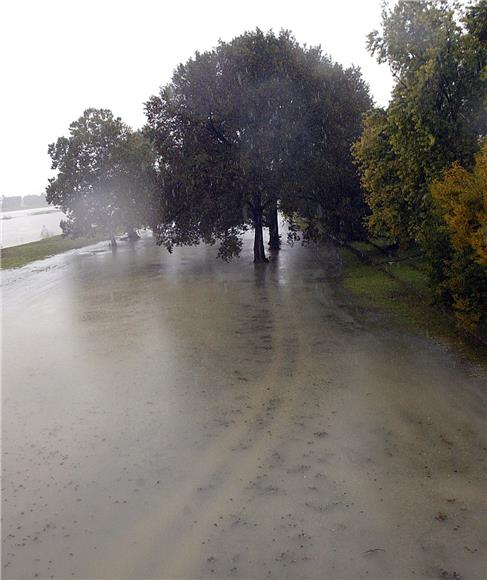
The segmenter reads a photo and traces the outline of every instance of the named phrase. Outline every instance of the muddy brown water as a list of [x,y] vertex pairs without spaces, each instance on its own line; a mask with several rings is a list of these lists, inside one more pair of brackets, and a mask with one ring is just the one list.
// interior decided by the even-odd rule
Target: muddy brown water
[[334,250],[285,246],[278,258],[265,266],[253,266],[248,243],[240,259],[228,265],[216,260],[213,247],[179,249],[171,256],[145,239],[112,255],[101,245],[3,273],[3,410],[2,578],[479,578],[486,577],[486,487],[485,374],[467,365],[442,346],[358,310],[336,292],[337,256]]

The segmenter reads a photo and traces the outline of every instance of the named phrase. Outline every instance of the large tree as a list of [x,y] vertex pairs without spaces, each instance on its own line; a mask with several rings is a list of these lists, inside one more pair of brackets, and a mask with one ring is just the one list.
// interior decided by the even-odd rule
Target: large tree
[[[485,244],[485,229],[478,225],[482,217],[479,174],[485,169],[484,156],[479,157],[474,177],[467,179],[482,141],[487,134],[487,0],[481,0],[466,7],[444,0],[422,0],[415,2],[399,0],[392,10],[384,9],[382,31],[369,35],[369,49],[382,62],[387,62],[397,80],[388,109],[370,112],[365,121],[363,134],[353,147],[371,212],[368,223],[372,234],[393,239],[402,245],[419,244],[428,259],[431,286],[438,301],[454,310],[462,326],[471,329],[486,318],[484,293],[486,288],[485,264],[480,263],[473,246],[483,235]],[[453,229],[461,226],[465,230],[454,233]],[[464,189],[459,186],[464,179]]]
[[254,229],[254,261],[266,261],[263,239],[263,226],[269,226],[272,246],[278,246],[277,206],[290,216],[299,211],[307,217],[326,216],[329,226],[339,230],[351,216],[350,207],[358,186],[348,148],[360,129],[360,115],[370,104],[367,90],[356,69],[344,70],[323,54],[319,48],[302,48],[289,33],[284,31],[277,35],[256,30],[245,34],[228,43],[221,42],[215,50],[196,55],[175,71],[171,82],[146,104],[149,131],[154,142],[161,179],[161,200],[160,219],[156,231],[160,243],[171,249],[173,244],[220,243],[220,255],[227,259],[239,253],[241,245],[240,235],[250,226]]
[[386,111],[375,111],[366,118],[364,132],[355,147],[355,155],[360,168],[372,214],[369,222],[373,233],[394,237],[404,244],[422,240],[431,230],[430,220],[432,203],[429,187],[432,181],[440,176],[444,168],[456,161],[469,167],[479,146],[479,138],[487,133],[486,95],[487,91],[486,65],[487,61],[487,2],[483,0],[464,9],[446,0],[422,0],[415,2],[401,0],[391,9],[384,9],[381,32],[374,32],[369,35],[369,49],[381,63],[387,63],[396,79],[391,101]]
[[64,232],[73,235],[85,235],[97,230],[108,234],[115,246],[115,235],[120,229],[134,236],[134,228],[148,225],[151,213],[155,178],[151,145],[142,132],[134,132],[119,118],[114,117],[110,110],[90,108],[86,110],[81,117],[69,126],[69,137],[60,137],[48,150],[52,160],[52,169],[57,171],[56,176],[50,179],[46,192],[47,202],[60,207],[67,216],[67,221],[63,223]]
[[373,106],[367,86],[363,80],[360,70],[354,67],[344,69],[339,65],[323,58],[320,51],[310,50],[307,55],[306,70],[303,79],[304,88],[299,123],[302,128],[301,137],[293,151],[292,162],[287,164],[285,178],[287,195],[283,197],[282,207],[289,216],[299,216],[299,222],[305,226],[304,234],[307,238],[320,239],[323,235],[345,240],[364,236],[363,221],[366,210],[359,177],[352,160],[351,146],[361,133],[363,114]]

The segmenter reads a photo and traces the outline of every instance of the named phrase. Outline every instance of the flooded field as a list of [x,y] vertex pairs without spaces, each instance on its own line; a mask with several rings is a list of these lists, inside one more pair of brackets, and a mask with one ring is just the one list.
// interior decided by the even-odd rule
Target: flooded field
[[52,207],[2,212],[0,214],[0,247],[6,248],[40,240],[44,237],[54,236],[63,233],[58,223],[65,218],[63,213]]
[[436,343],[402,331],[355,308],[334,290],[341,263],[334,249],[287,247],[268,265],[253,266],[249,241],[240,259],[228,265],[216,260],[214,247],[180,248],[170,255],[147,239],[109,253],[105,244],[53,258],[3,275],[3,529],[2,576],[11,578],[484,578],[487,550],[485,401],[486,377]]

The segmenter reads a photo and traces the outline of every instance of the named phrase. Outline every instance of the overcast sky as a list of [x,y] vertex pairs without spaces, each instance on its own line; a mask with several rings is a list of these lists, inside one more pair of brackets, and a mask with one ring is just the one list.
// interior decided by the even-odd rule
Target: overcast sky
[[143,103],[169,80],[174,67],[198,50],[211,49],[219,39],[227,40],[257,26],[265,30],[291,29],[299,42],[313,45],[320,44],[333,59],[345,65],[359,65],[377,103],[387,104],[393,81],[386,66],[379,66],[366,51],[366,34],[380,25],[380,0],[342,0],[326,1],[296,0],[289,2],[282,0],[170,0],[2,0],[0,11],[0,48],[2,56],[1,129],[1,150],[0,195],[26,195],[43,191],[51,174],[47,146],[61,135],[67,135],[70,122],[77,119],[88,106],[109,108],[135,129],[144,124]]

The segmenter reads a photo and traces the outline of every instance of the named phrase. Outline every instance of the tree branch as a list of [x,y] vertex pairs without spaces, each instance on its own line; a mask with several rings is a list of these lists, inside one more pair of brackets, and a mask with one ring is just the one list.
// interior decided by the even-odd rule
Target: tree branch
[[208,115],[208,127],[210,131],[214,134],[220,143],[225,144],[230,147],[232,144],[222,133],[215,125],[213,121],[212,113],[210,112]]

